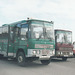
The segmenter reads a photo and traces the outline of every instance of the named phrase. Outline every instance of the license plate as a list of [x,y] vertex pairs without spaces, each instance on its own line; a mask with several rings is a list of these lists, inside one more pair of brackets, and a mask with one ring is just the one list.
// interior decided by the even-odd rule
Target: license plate
[[42,50],[42,54],[45,55],[47,55],[49,52],[49,50]]

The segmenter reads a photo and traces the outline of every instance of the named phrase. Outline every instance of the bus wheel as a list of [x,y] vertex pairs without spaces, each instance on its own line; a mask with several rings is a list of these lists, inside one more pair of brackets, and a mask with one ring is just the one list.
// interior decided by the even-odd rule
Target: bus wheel
[[63,57],[62,59],[63,61],[67,61],[67,57]]
[[17,59],[18,65],[23,66],[25,65],[25,56],[23,52],[18,52]]
[[73,54],[74,56],[75,58],[75,54]]
[[41,63],[44,65],[48,65],[50,63],[51,59],[47,60],[41,60]]
[[4,58],[2,57],[4,56],[0,54],[0,59]]

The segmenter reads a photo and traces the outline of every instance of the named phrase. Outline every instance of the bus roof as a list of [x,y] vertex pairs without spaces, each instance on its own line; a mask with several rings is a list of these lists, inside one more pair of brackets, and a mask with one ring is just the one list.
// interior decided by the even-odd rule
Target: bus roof
[[20,24],[26,22],[26,20],[21,20],[23,21],[13,22],[15,23],[5,24],[1,26],[7,26],[8,25],[13,26],[11,27],[18,25],[16,24]]
[[37,21],[46,22],[53,23],[53,21],[50,22],[50,21],[39,20],[35,19],[27,19],[29,20],[24,20],[12,23],[8,24],[1,25],[4,26],[8,26],[9,25],[13,27],[17,25],[18,24],[24,23],[28,21]]
[[71,32],[73,31],[61,29],[55,29],[55,31],[63,31],[67,32]]
[[36,21],[47,22],[53,23],[53,21],[48,21],[42,20],[34,19],[30,19],[30,21]]

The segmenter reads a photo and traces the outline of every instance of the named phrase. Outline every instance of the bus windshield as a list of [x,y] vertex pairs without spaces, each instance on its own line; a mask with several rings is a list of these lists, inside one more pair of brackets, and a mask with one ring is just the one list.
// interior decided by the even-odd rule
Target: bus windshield
[[41,39],[48,39],[52,40],[54,38],[53,33],[54,35],[53,30],[53,26],[50,22],[46,22],[36,21],[32,21],[31,24],[31,32],[32,36],[30,36],[34,39],[38,39],[36,38]]
[[57,42],[64,43],[71,43],[72,41],[72,33],[67,31],[60,31],[62,32],[59,31],[56,33],[57,37]]

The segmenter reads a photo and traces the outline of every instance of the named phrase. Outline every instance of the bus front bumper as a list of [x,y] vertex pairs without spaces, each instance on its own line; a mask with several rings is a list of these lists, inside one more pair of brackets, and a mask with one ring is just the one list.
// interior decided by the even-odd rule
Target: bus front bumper
[[73,57],[73,51],[57,51],[55,56],[58,57],[67,57],[68,58]]
[[35,49],[28,49],[28,53],[26,57],[38,57],[40,61],[41,60],[46,60],[51,59],[49,58],[55,55],[55,50],[47,50]]

